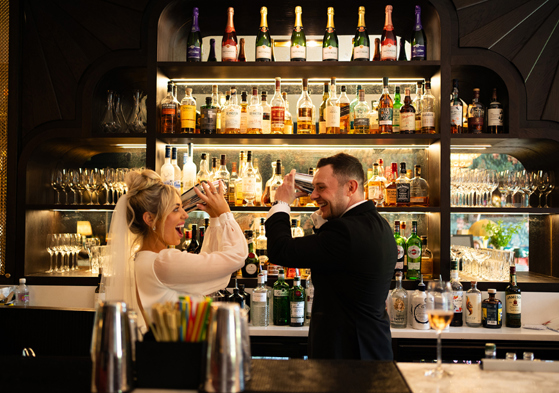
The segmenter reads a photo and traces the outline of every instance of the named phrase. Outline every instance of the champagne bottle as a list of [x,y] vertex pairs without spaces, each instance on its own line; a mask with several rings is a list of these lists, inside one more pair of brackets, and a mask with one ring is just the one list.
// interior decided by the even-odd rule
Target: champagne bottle
[[402,38],[400,38],[399,43],[399,50],[398,61],[408,61],[406,52],[405,47],[405,45],[406,41]]
[[418,4],[415,7],[415,19],[414,32],[411,45],[412,49],[412,53],[411,60],[426,60],[426,39],[424,31],[421,22],[421,8]]
[[240,47],[238,59],[238,62],[246,62],[245,45],[245,40],[246,39],[242,38],[240,40]]
[[267,20],[267,7],[262,7],[260,11],[261,16],[261,20],[260,27],[256,40],[256,61],[271,61],[272,57],[272,50],[270,34],[269,35]]
[[353,61],[370,61],[370,42],[367,30],[365,23],[365,7],[361,6],[358,12],[358,24],[356,33],[354,38],[353,47]]
[[234,8],[229,6],[228,11],[228,18],[225,31],[223,36],[222,43],[222,62],[237,62],[237,46],[238,44],[237,37],[233,22]]
[[187,40],[187,62],[201,62],[202,44],[202,36],[199,29],[198,24],[198,19],[199,11],[196,6],[193,10],[193,18],[192,27]]
[[211,38],[213,39],[210,39],[210,49],[207,61],[209,62],[213,62],[217,61],[216,57],[215,46],[215,39]]
[[394,28],[392,22],[392,16],[391,16],[393,7],[391,5],[387,5],[385,9],[385,23],[383,31],[381,37],[381,61],[395,61],[397,54],[397,44],[396,37],[394,33]]
[[322,55],[323,61],[338,61],[338,38],[335,30],[334,21],[334,7],[329,7],[327,11],[327,16],[328,16],[326,29],[323,40],[323,44]]
[[306,41],[305,34],[303,30],[302,19],[302,7],[298,6],[295,9],[296,18],[291,38],[291,42],[290,57],[291,61],[306,61]]

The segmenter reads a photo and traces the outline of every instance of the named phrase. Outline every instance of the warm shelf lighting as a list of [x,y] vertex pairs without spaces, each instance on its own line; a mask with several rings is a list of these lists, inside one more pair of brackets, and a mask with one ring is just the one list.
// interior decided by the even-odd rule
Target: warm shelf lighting
[[[275,79],[269,78],[258,79],[254,78],[234,79],[182,79],[178,78],[170,80],[174,83],[181,86],[198,86],[223,85],[230,86],[235,84],[259,86],[275,86]],[[382,85],[382,78],[336,78],[337,84],[350,84],[373,85]],[[406,83],[414,84],[418,81],[423,81],[425,78],[390,78],[389,85],[398,85]],[[282,85],[291,85],[298,86],[302,85],[302,78],[282,78]],[[331,80],[328,78],[309,78],[309,85],[321,85]]]
[[[267,150],[341,150],[350,149],[373,150],[390,150],[413,149],[421,150],[429,147],[429,145],[289,145],[285,144],[277,145],[239,145],[203,144],[203,149],[224,149],[222,150],[238,149]],[[189,144],[173,144],[174,147],[181,148],[187,148]],[[194,148],[197,147],[195,143]]]
[[88,221],[77,221],[77,229],[76,233],[79,234],[83,236],[91,236],[92,234],[92,230],[91,223]]

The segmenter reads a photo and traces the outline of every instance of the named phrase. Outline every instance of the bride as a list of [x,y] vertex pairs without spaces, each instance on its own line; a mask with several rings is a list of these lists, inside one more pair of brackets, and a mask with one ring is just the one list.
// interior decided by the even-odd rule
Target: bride
[[158,174],[151,170],[129,172],[125,180],[129,191],[120,198],[113,213],[108,241],[110,259],[105,279],[107,300],[125,301],[130,309],[136,310],[138,314],[138,325],[145,331],[145,315],[150,315],[153,303],[176,302],[181,295],[188,295],[195,300],[227,286],[231,274],[242,267],[248,251],[245,238],[241,229],[235,220],[224,197],[224,185],[220,181],[218,190],[210,183],[202,183],[203,193],[196,189],[198,195],[204,203],[196,206],[210,215],[210,222],[200,254],[189,254],[167,246],[180,244],[184,222],[189,216],[183,209],[179,193],[174,187],[164,184]]

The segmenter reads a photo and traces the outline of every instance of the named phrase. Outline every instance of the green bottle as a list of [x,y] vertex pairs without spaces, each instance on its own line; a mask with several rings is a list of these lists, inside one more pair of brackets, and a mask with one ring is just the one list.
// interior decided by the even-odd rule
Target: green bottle
[[307,54],[306,39],[305,34],[303,30],[302,19],[302,7],[298,5],[295,9],[296,18],[291,38],[291,42],[290,57],[291,61],[306,61]]
[[400,234],[400,221],[394,221],[394,236],[397,247],[398,254],[397,255],[397,260],[395,266],[395,274],[400,271],[403,275],[404,269],[404,264],[406,245],[406,240]]
[[296,276],[294,279],[294,284],[290,291],[289,297],[290,303],[290,326],[295,327],[299,327],[303,326],[305,319],[305,291],[301,284],[300,277]]
[[283,269],[279,269],[278,280],[274,283],[273,290],[273,321],[274,325],[288,325],[290,320],[290,308],[289,285],[285,281],[285,274]]
[[270,35],[268,30],[267,17],[267,7],[262,7],[260,11],[261,15],[261,19],[260,28],[256,40],[256,61],[272,61],[272,43]]
[[359,90],[363,89],[361,85],[357,85],[356,93],[356,97],[355,98],[350,104],[350,128],[353,132],[354,128],[354,110],[355,106],[359,103]]
[[359,8],[359,13],[358,24],[356,34],[354,38],[353,49],[353,61],[370,61],[370,42],[369,38],[365,24],[365,7],[361,6]]
[[421,266],[422,244],[421,240],[417,234],[417,221],[412,221],[412,232],[410,236],[407,240],[406,249],[407,247],[407,256],[408,266],[406,276],[406,278],[412,280],[416,280],[420,278],[421,272]]
[[253,231],[251,230],[245,230],[245,236],[247,240],[248,246],[248,255],[245,261],[245,265],[241,269],[243,278],[254,278],[258,276],[259,270],[259,261],[254,252]]
[[400,133],[400,110],[403,104],[401,102],[400,87],[396,85],[395,89],[395,93],[393,107],[393,126],[392,133]]
[[334,24],[334,8],[329,6],[327,13],[328,16],[326,30],[323,39],[323,44],[322,55],[323,61],[338,61],[338,56],[339,50],[338,39]]

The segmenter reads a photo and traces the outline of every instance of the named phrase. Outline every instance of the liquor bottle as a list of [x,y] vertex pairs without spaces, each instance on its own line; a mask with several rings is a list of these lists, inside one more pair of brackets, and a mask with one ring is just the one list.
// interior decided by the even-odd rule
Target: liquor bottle
[[306,284],[306,288],[305,293],[306,297],[305,306],[305,320],[304,325],[308,326],[310,324],[312,312],[312,307],[314,300],[314,286],[312,282],[311,276],[310,272],[308,278],[307,276]]
[[410,300],[410,317],[412,328],[419,330],[429,330],[430,326],[427,312],[426,307],[428,303],[432,303],[434,301],[433,296],[426,293],[426,287],[423,281],[423,276],[421,276],[421,280],[416,290],[412,294]]
[[[400,224],[400,233],[401,235],[407,243],[408,236],[408,233],[407,228],[406,221],[401,221]],[[407,266],[407,264],[404,265]]]
[[421,103],[421,98],[423,94],[423,82],[421,81],[417,81],[416,95],[412,103],[413,108],[414,106],[415,112],[415,130],[419,133],[420,133],[422,124],[421,119],[421,110],[422,112]]
[[381,59],[381,55],[380,53],[381,49],[380,44],[381,42],[379,38],[375,38],[374,43],[374,51],[372,60],[375,61],[380,61]]
[[493,88],[492,99],[487,111],[488,112],[487,119],[487,129],[488,133],[495,134],[499,134],[504,132],[504,112],[502,104],[497,100],[497,89]]
[[176,133],[180,132],[181,125],[180,116],[180,103],[177,98],[177,85],[173,84],[172,88],[173,88],[172,98],[176,109],[175,123],[174,128]]
[[467,326],[472,327],[479,327],[482,325],[481,296],[481,292],[477,288],[477,281],[471,281],[471,287],[466,293],[466,314],[465,321]]
[[262,130],[263,110],[262,106],[259,101],[258,94],[258,88],[253,86],[252,92],[252,96],[250,104],[247,109],[247,134],[262,134]]
[[408,61],[406,52],[405,47],[406,41],[402,38],[400,38],[399,43],[399,48],[398,61]]
[[396,36],[394,33],[394,27],[392,23],[392,12],[393,8],[391,5],[387,5],[385,9],[385,23],[383,31],[381,37],[381,61],[396,61],[397,55],[397,41]]
[[236,89],[231,87],[231,95],[229,103],[224,110],[225,116],[225,134],[236,134],[240,133],[241,127],[241,107],[239,104],[238,106]]
[[458,79],[453,79],[453,89],[452,96],[450,104],[450,118],[451,134],[459,134],[463,133],[463,106],[462,102],[459,97]]
[[411,60],[426,60],[426,37],[422,26],[421,19],[421,8],[418,4],[415,7],[415,20],[414,31],[411,45],[412,53]]
[[365,99],[365,92],[362,88],[359,91],[359,99],[358,103],[354,108],[354,134],[368,134],[370,126],[369,116],[370,108],[368,104]]
[[178,109],[173,96],[173,84],[170,80],[167,85],[167,95],[161,102],[160,108],[161,120],[161,133],[176,133],[177,117],[177,113]]
[[196,183],[200,184],[203,181],[209,181],[210,176],[207,153],[202,153],[201,155],[201,159],[199,167],[199,170],[196,176]]
[[349,98],[346,93],[346,86],[341,86],[341,94],[339,99],[340,113],[340,134],[348,134],[350,131],[350,102]]
[[260,271],[268,270],[267,244],[267,240],[265,232],[265,218],[260,218],[259,235],[256,239],[256,252],[259,262],[260,267]]
[[496,289],[488,289],[489,298],[484,299],[482,302],[482,323],[483,327],[488,328],[502,328],[502,302],[498,299],[496,299]]
[[355,107],[359,102],[359,92],[362,88],[362,86],[361,85],[357,85],[356,90],[356,94],[355,98],[351,101],[350,106],[350,133],[353,133],[354,129],[354,122],[355,116],[354,111]]
[[422,243],[422,253],[421,272],[422,276],[429,280],[433,278],[433,255],[432,251],[428,248],[427,243],[427,236],[424,235],[420,236]]
[[210,49],[208,57],[207,62],[215,62],[217,61],[215,47],[215,39],[211,38],[213,39],[210,39]]
[[253,231],[251,230],[244,231],[247,242],[248,248],[248,255],[246,259],[245,258],[245,263],[241,270],[242,270],[242,278],[253,278],[258,276],[259,270],[259,265],[258,260],[254,251]]
[[[183,158],[182,183],[183,187],[183,191],[189,190],[191,188],[196,184],[196,166],[193,162],[192,155],[184,152]],[[189,144],[189,149],[191,152],[191,144]]]
[[252,152],[248,151],[247,155],[247,159],[246,166],[242,173],[242,185],[243,199],[247,203],[243,206],[254,206],[254,203],[256,195],[256,174],[252,164]]
[[246,62],[245,45],[245,40],[246,39],[242,38],[240,40],[240,46],[238,58],[237,62]]
[[290,316],[290,312],[289,285],[285,281],[285,274],[283,269],[279,269],[278,278],[273,287],[273,294],[274,292],[273,301],[273,321],[274,325],[284,326],[289,324]]
[[236,32],[234,27],[233,20],[234,11],[233,7],[228,7],[228,18],[224,34],[222,40],[222,62],[237,62],[237,46],[238,44]]
[[293,134],[293,119],[291,114],[289,111],[289,103],[287,97],[287,93],[283,91],[282,96],[282,97],[285,103],[285,109],[284,130],[283,134]]
[[28,306],[29,304],[30,299],[28,286],[26,284],[26,279],[24,278],[20,278],[19,281],[19,286],[16,287],[15,292],[15,298],[14,305],[19,306]]
[[334,7],[328,7],[327,12],[327,24],[325,33],[323,39],[322,57],[323,61],[338,61],[338,39],[334,24]]
[[398,163],[392,163],[390,168],[391,174],[390,176],[391,180],[387,180],[389,182],[385,189],[385,207],[397,207],[397,195],[398,197],[397,183],[396,181],[398,177]]
[[261,62],[266,61],[272,61],[272,43],[268,29],[267,18],[267,7],[261,7],[260,13],[261,17],[260,28],[256,40],[256,60]]
[[239,304],[240,309],[244,309],[246,306],[245,299],[240,293],[240,292],[239,288],[233,288],[233,294],[228,297],[228,302],[233,302]]
[[397,207],[405,207],[410,205],[410,196],[411,192],[410,187],[411,189],[410,180],[406,174],[406,162],[402,162],[400,165],[400,176],[395,180],[397,193]]
[[269,104],[267,102],[267,94],[264,90],[261,95],[262,115],[262,134],[270,134],[271,132],[271,108]]
[[421,266],[422,244],[420,239],[417,234],[417,221],[412,221],[412,231],[410,236],[407,240],[406,244],[407,260],[407,267],[406,278],[412,280],[416,280],[420,278],[421,270]]
[[261,273],[258,276],[258,282],[257,287],[253,290],[252,295],[250,310],[251,316],[252,326],[264,326],[264,327],[269,325],[269,304],[268,291],[265,286],[265,275]]
[[187,62],[201,62],[202,44],[202,36],[198,24],[199,9],[196,6],[193,10],[193,20],[191,30],[188,36],[187,43]]
[[245,290],[245,284],[240,284],[238,285],[239,289],[239,294],[244,297],[245,301],[245,307],[248,311],[248,322],[251,322],[251,315],[250,311],[252,304],[252,298],[250,294]]
[[198,231],[199,233],[199,244],[195,251],[193,252],[196,254],[200,254],[200,253],[202,249],[205,236],[205,227],[203,226],[201,226]]
[[[99,267],[98,281],[98,285],[95,290],[94,295],[94,308],[97,308],[97,305],[105,302],[106,295],[104,282],[103,277],[103,268]],[[16,298],[16,304],[14,305],[20,305],[18,304],[17,303],[17,295]]]
[[221,132],[222,134],[222,116],[221,105],[219,101],[219,98],[218,85],[212,85],[212,89],[211,102],[214,107],[215,107],[216,111],[215,124],[216,122],[216,133],[220,134]]
[[253,166],[255,171],[256,177],[256,185],[255,198],[254,202],[255,206],[259,206],[261,205],[262,193],[262,177],[259,170],[258,158],[253,159]]
[[297,134],[309,134],[312,132],[313,114],[313,105],[312,100],[308,93],[308,78],[303,78],[303,90],[300,98],[297,103]]
[[339,101],[336,94],[336,78],[332,76],[331,81],[330,92],[329,97],[326,102],[325,112],[326,122],[326,134],[340,134],[340,106]]
[[414,206],[429,207],[429,185],[427,181],[421,177],[421,168],[418,164],[414,166],[415,177],[411,179],[410,186],[410,206]]
[[290,290],[290,327],[299,327],[303,326],[305,319],[305,291],[301,284],[301,280],[299,276],[295,276],[293,286]]
[[365,7],[360,6],[358,12],[358,21],[356,33],[353,42],[353,61],[370,61],[370,42],[367,30],[365,23]]
[[269,187],[269,203],[271,204],[276,201],[275,196],[275,194],[277,190],[283,183],[282,169],[281,160],[276,160],[275,172],[270,182]]
[[241,109],[241,116],[240,131],[239,133],[243,134],[247,134],[248,122],[248,114],[247,109],[248,105],[247,98],[247,93],[248,92],[244,91],[241,94],[241,101],[240,105]]
[[404,265],[405,253],[406,241],[400,234],[400,221],[394,221],[394,238],[396,243],[397,249],[397,260],[395,266],[395,274],[399,272],[403,274],[404,272]]
[[451,270],[451,284],[453,295],[453,307],[454,311],[453,318],[449,326],[463,326],[463,287],[460,282],[457,270]]
[[217,133],[217,127],[218,109],[213,103],[212,97],[206,97],[206,105],[200,108],[201,115],[200,119],[201,125],[201,134],[206,134],[208,135]]
[[216,157],[212,157],[211,160],[211,167],[210,172],[209,181],[213,182],[217,171],[217,159]]
[[479,103],[480,89],[475,87],[473,90],[473,97],[472,104],[469,105],[468,110],[468,133],[479,134],[483,132],[484,130],[485,106],[480,102]]
[[[310,193],[306,195],[301,197],[299,197],[299,207],[312,207],[317,206],[314,201],[310,198]],[[311,176],[315,175],[314,174],[314,167],[313,169],[312,167],[308,169],[308,174]]]
[[398,271],[395,275],[396,281],[395,287],[390,293],[388,299],[389,306],[388,306],[390,318],[390,326],[393,328],[407,328],[408,301],[407,290],[402,288],[402,273]]
[[165,145],[165,162],[161,168],[160,173],[163,183],[169,185],[174,186],[174,168],[171,162],[171,150],[172,150],[170,145]]
[[405,87],[405,91],[404,104],[400,110],[400,133],[407,134],[414,134],[416,131],[416,110],[411,104],[410,89]]
[[196,127],[196,100],[191,96],[192,88],[186,88],[184,97],[181,102],[180,106],[181,118],[181,133],[185,133],[194,134]]
[[228,202],[230,206],[235,206],[236,197],[235,190],[235,186],[239,178],[237,172],[237,163],[233,161],[232,165],[232,169],[229,182],[227,193],[228,193],[227,198]]
[[174,171],[173,186],[180,192],[178,193],[182,193],[182,177],[181,170],[177,163],[177,149],[176,147],[172,147],[172,158],[171,163],[173,167]]
[[388,134],[393,132],[393,101],[389,94],[388,85],[388,77],[383,77],[383,91],[379,101],[379,130],[381,134]]
[[281,78],[276,76],[275,81],[275,93],[271,101],[271,134],[284,134],[285,112],[285,102],[282,97],[281,90]]
[[374,202],[376,207],[383,206],[384,198],[384,194],[385,184],[381,179],[379,175],[379,168],[378,163],[373,163],[373,173],[371,178],[367,184],[367,191],[368,199]]
[[432,134],[436,132],[435,125],[435,114],[436,100],[434,96],[432,95],[430,82],[429,80],[425,82],[425,93],[421,99],[421,133]]
[[246,157],[244,151],[240,151],[239,158],[238,172],[239,174],[238,178],[235,184],[235,206],[243,206],[244,202],[243,185],[243,174],[245,169],[246,163]]
[[304,237],[304,233],[303,229],[299,226],[299,223],[297,219],[292,219],[291,222],[291,229],[292,237],[295,238],[300,237]]
[[191,253],[195,253],[195,252],[198,248],[199,245],[197,233],[197,225],[192,223],[191,228],[191,240],[187,247],[186,252]]
[[303,30],[302,17],[302,7],[298,6],[295,8],[295,12],[296,18],[291,38],[290,61],[306,61],[307,54],[306,49],[307,51],[305,34]]
[[401,101],[400,88],[399,86],[396,86],[395,89],[394,101],[393,106],[393,122],[392,133],[400,133],[400,109],[401,109],[403,105]]
[[509,285],[505,288],[505,303],[506,327],[519,328],[521,327],[521,291],[517,284],[516,270],[516,266],[510,266],[510,281]]
[[227,155],[223,154],[220,157],[220,165],[214,176],[214,180],[221,180],[224,186],[225,194],[224,196],[227,201],[228,199],[228,194],[230,183],[231,176],[227,168],[226,163],[226,156]]
[[329,98],[329,86],[328,82],[324,82],[324,87],[323,98],[321,104],[319,108],[319,134],[326,134],[326,103]]

